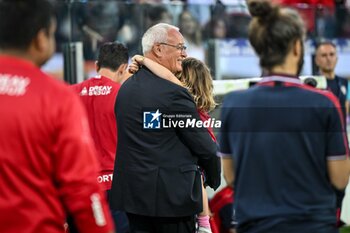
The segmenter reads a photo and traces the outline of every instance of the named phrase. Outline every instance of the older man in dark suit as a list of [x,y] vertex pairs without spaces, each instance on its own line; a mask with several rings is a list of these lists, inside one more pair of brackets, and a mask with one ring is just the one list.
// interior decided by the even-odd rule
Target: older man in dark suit
[[[118,146],[112,187],[111,200],[112,207],[127,212],[129,220],[131,232],[138,233],[154,232],[179,233],[193,233],[195,229],[194,215],[202,211],[201,175],[198,169],[199,163],[207,175],[207,184],[216,189],[220,182],[220,168],[216,154],[216,145],[210,137],[206,129],[194,123],[200,120],[195,104],[191,96],[185,88],[158,77],[146,68],[142,68],[123,84],[119,92],[115,108],[118,127]],[[174,73],[181,72],[182,68],[182,61],[187,55],[185,50],[184,39],[177,27],[162,23],[154,26],[147,30],[142,39],[143,52],[145,56],[164,66]]]

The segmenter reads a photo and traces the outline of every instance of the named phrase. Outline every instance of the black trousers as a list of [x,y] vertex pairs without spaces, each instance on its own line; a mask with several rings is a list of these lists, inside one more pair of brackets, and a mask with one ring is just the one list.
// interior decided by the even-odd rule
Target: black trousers
[[127,213],[129,221],[130,233],[195,233],[195,216],[179,217],[153,217],[138,215]]

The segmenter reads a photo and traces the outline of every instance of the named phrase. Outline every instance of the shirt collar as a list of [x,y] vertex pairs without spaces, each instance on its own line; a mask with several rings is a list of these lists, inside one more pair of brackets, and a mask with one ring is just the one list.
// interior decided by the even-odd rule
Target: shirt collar
[[291,83],[302,84],[302,81],[298,78],[300,77],[286,74],[280,74],[275,73],[264,76],[263,76],[261,81],[259,82],[262,83],[274,81],[286,82]]

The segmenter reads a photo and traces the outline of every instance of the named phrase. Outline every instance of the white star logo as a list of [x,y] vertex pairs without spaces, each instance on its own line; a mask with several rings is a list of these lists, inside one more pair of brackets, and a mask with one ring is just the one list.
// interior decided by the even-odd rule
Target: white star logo
[[158,121],[159,115],[160,117],[162,113],[159,113],[159,109],[156,109],[158,110],[154,113],[151,113],[151,114],[153,117],[150,122],[152,122],[157,119]]

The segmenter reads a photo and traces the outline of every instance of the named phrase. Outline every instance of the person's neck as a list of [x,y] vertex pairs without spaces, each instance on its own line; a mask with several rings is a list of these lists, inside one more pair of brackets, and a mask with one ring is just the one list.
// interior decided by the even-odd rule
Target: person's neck
[[284,65],[279,65],[272,68],[269,73],[278,74],[284,74],[290,76],[297,76],[297,69],[291,66],[290,66],[283,64]]
[[98,74],[111,80],[115,82],[116,82],[116,77],[114,76],[116,76],[115,72],[114,72],[109,69],[105,68],[101,68],[98,72]]
[[36,60],[29,53],[13,49],[7,49],[5,50],[0,50],[0,55],[6,56],[10,56],[19,58],[27,61],[33,64],[38,67],[40,66]]
[[176,74],[172,72],[162,61],[163,60],[154,54],[152,53],[148,53],[143,56],[147,58],[148,58],[153,61],[163,66],[169,70],[175,75]]
[[335,72],[333,71],[328,72],[322,71],[321,70],[321,75],[325,76],[327,80],[328,79],[331,80],[335,79]]
[[159,58],[152,53],[148,53],[143,56],[147,58],[148,58],[153,61],[159,64],[161,64],[161,62]]

